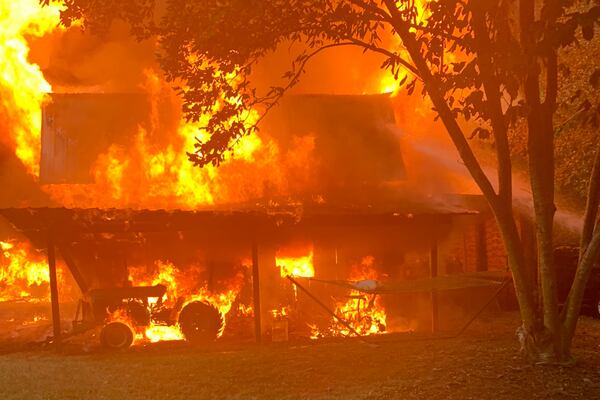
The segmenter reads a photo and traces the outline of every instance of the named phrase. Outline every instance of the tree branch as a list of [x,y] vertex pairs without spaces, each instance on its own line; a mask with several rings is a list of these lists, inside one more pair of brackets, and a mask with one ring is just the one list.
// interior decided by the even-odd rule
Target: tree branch
[[563,348],[571,341],[575,330],[580,311],[585,289],[595,262],[600,254],[600,229],[596,229],[579,263],[574,279],[573,284],[569,292],[562,314],[564,334],[563,341]]
[[419,24],[410,23],[407,25],[416,30],[434,35],[440,36],[441,38],[450,40],[454,41],[458,43],[464,44],[465,42],[464,38],[458,37],[439,29],[435,29]]
[[400,64],[409,70],[415,76],[420,79],[419,71],[411,64],[396,54],[385,49],[380,47],[378,47],[355,38],[345,38],[358,46],[364,47],[366,49],[385,55],[390,58],[394,59]]
[[402,15],[397,11],[395,0],[383,0],[394,18],[393,24],[394,28],[401,38],[409,53],[425,85],[427,91],[435,107],[446,127],[450,136],[466,166],[474,179],[486,197],[490,199],[495,199],[497,195],[493,187],[474,154],[462,130],[453,115],[440,89],[441,85],[432,74],[425,60],[421,54],[420,49],[415,37],[410,33],[408,24],[402,19]]
[[489,108],[492,130],[496,144],[496,151],[498,162],[498,171],[499,197],[507,204],[512,204],[512,167],[507,130],[507,125],[502,108],[500,85],[495,73],[491,55],[492,45],[487,27],[485,9],[481,4],[476,2],[472,9],[472,23],[475,40],[474,42],[478,56],[477,60]]
[[369,11],[381,17],[385,20],[389,22],[393,21],[392,20],[392,17],[382,9],[376,6],[372,3],[368,3],[364,1],[360,0],[349,0],[350,2],[351,3],[361,8],[366,11]]

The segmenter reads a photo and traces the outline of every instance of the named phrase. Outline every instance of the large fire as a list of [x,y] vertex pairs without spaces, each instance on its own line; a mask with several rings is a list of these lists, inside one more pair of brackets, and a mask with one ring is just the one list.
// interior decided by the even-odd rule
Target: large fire
[[[379,87],[379,93],[390,93],[392,96],[397,95],[401,88],[400,82],[406,77],[406,82],[407,82],[414,78],[414,74],[406,68],[400,66],[400,73],[396,76],[386,71],[382,71],[383,73],[380,78]],[[417,23],[423,23],[429,14],[427,7],[428,0],[414,0],[413,3],[416,9],[415,19]],[[410,60],[410,56],[408,52],[401,44],[400,38],[396,35],[392,35],[390,39],[391,40],[391,44],[390,48],[394,49],[395,53],[404,60]]]
[[[236,300],[244,282],[242,274],[238,274],[223,284],[227,288],[223,290],[209,290],[206,285],[199,284],[200,279],[197,279],[202,272],[202,268],[198,266],[189,266],[184,270],[178,269],[173,263],[166,261],[156,261],[155,266],[155,272],[148,274],[146,267],[129,267],[129,279],[133,286],[141,286],[164,285],[167,289],[162,301],[164,305],[173,306],[178,302],[183,305],[197,301],[212,305],[218,310],[224,323],[217,337],[221,337],[226,327],[227,318]],[[178,325],[165,326],[151,321],[150,325],[138,335],[137,339],[145,339],[151,342],[156,342],[164,340],[183,340],[184,337]],[[157,303],[159,299],[151,299],[150,307]],[[248,312],[249,306],[243,306],[238,309]]]
[[[353,335],[355,332],[362,336],[367,335],[379,334],[387,332],[387,314],[377,295],[370,295],[360,291],[352,289],[343,300],[337,300],[335,307],[334,313],[344,320],[352,329],[334,317],[329,326],[325,330],[319,329],[315,326],[311,326],[312,330],[311,337],[316,338],[327,336],[346,336]],[[368,281],[377,282],[379,275],[374,266],[375,259],[371,256],[367,256],[362,259],[360,264],[353,267],[349,277],[349,281],[357,282]]]
[[[55,199],[66,205],[77,206],[83,202],[89,206],[104,207],[169,208],[191,209],[212,204],[243,201],[255,194],[243,190],[259,190],[260,188],[251,189],[244,178],[246,174],[254,173],[263,168],[273,155],[273,147],[255,134],[240,139],[234,147],[232,155],[227,158],[219,168],[209,164],[203,168],[195,167],[188,159],[186,152],[193,151],[196,139],[207,140],[201,128],[206,122],[206,117],[194,123],[181,120],[174,136],[166,138],[167,142],[159,146],[151,139],[157,132],[149,132],[140,127],[132,146],[111,145],[106,152],[99,155],[91,172],[95,183],[83,185],[49,185],[45,188]],[[157,99],[172,89],[156,74],[148,72],[148,80],[152,83],[151,88],[158,84],[162,88],[156,91],[152,89],[148,93]],[[259,116],[254,111],[248,114],[245,120],[247,124],[252,124]],[[229,169],[230,173],[220,173]]]
[[313,250],[311,246],[308,250],[300,250],[301,255],[295,255],[295,252],[291,253],[287,250],[278,252],[276,258],[276,264],[280,271],[281,277],[286,277],[288,276],[310,278],[315,276],[315,272],[313,262]]
[[[0,241],[0,302],[21,299],[26,299],[32,301],[45,301],[49,299],[49,274],[48,265],[44,254],[33,251],[28,242],[8,241]],[[62,270],[57,270],[58,280],[62,280]]]
[[8,120],[4,139],[15,149],[15,153],[32,174],[38,174],[39,168],[41,125],[41,107],[47,93],[52,91],[51,85],[47,81],[38,65],[32,63],[28,60],[30,48],[26,37],[41,37],[57,29],[59,22],[59,8],[55,6],[41,7],[39,0],[0,1],[0,102],[3,112]]
[[[291,196],[309,173],[315,142],[310,136],[294,138],[293,149],[283,152],[275,141],[265,134],[245,136],[235,144],[233,152],[218,168],[211,165],[201,168],[194,167],[189,161],[186,152],[193,152],[196,139],[207,140],[201,127],[205,125],[207,116],[196,122],[188,122],[181,116],[173,116],[180,119],[175,131],[163,138],[159,121],[165,103],[180,104],[176,92],[154,65],[149,65],[139,74],[146,77],[137,84],[135,91],[146,94],[150,100],[150,118],[153,122],[149,128],[140,126],[130,146],[112,144],[95,158],[90,173],[94,184],[79,184],[41,185],[41,189],[48,193],[55,202],[68,207],[124,207],[156,209],[181,208],[190,209],[217,204],[246,202],[273,193],[282,196]],[[39,0],[19,0],[0,4],[0,84],[1,102],[11,124],[8,130],[9,145],[35,179],[39,176],[41,112],[46,93],[66,89],[47,80],[40,67],[29,59],[31,38],[48,35],[60,29],[59,20],[59,6],[41,7]],[[396,91],[398,86],[393,75],[386,73],[380,77],[379,92]],[[67,88],[75,92],[110,92],[109,88],[80,86]],[[253,125],[259,117],[257,112],[251,110],[244,118],[244,124]],[[424,1],[417,1],[420,14],[425,13]]]
[[[284,195],[289,194],[289,183],[280,170],[293,169],[297,175],[307,163],[303,162],[313,149],[310,141],[298,140],[293,157],[281,153],[275,143],[267,137],[254,134],[240,139],[235,145],[232,153],[219,168],[211,165],[201,169],[190,164],[186,152],[193,152],[196,139],[207,140],[201,128],[206,123],[208,115],[196,122],[187,122],[182,116],[175,133],[157,142],[156,137],[162,133],[150,131],[140,126],[132,146],[112,145],[95,160],[90,174],[95,184],[82,184],[40,185],[57,203],[72,207],[89,207],[184,208],[188,209],[220,203],[237,203],[260,197],[265,187],[275,188]],[[30,60],[30,42],[32,38],[42,37],[63,29],[59,23],[60,6],[55,4],[44,8],[38,0],[19,0],[0,3],[0,103],[5,117],[7,134],[3,139],[14,152],[35,179],[39,176],[39,165],[41,149],[41,116],[43,103],[50,100],[46,94],[53,92],[53,86],[45,77],[40,66]],[[150,99],[152,122],[158,119],[166,99],[176,105],[179,100],[175,91],[154,66],[149,66],[144,72],[146,79],[138,84],[137,92],[145,93]],[[254,110],[243,116],[244,124],[253,125],[259,116]],[[83,87],[68,87],[74,92],[104,92],[95,87]],[[251,177],[262,176],[262,185]],[[281,169],[271,168],[276,161]],[[161,130],[156,126],[151,126],[152,130]]]
[[[153,140],[155,128],[139,126],[131,146],[111,144],[94,160],[92,170],[93,184],[39,185],[57,204],[69,207],[94,207],[177,208],[194,209],[215,204],[238,203],[263,197],[269,191],[285,196],[292,194],[297,184],[306,176],[310,176],[310,162],[315,146],[315,136],[295,137],[290,152],[285,154],[269,136],[255,134],[242,138],[235,144],[233,153],[218,168],[210,165],[200,169],[190,164],[186,152],[193,152],[196,139],[207,140],[201,128],[206,122],[206,117],[197,122],[189,122],[179,115],[174,134],[159,141]],[[16,155],[33,178],[38,180],[41,145],[42,107],[55,86],[45,77],[40,66],[30,60],[30,42],[32,38],[44,37],[60,29],[58,6],[41,7],[39,0],[0,1],[0,111],[5,117],[3,141]],[[236,302],[244,281],[243,277],[235,276],[218,290],[211,287],[201,277],[201,267],[189,266],[181,269],[169,261],[157,261],[150,272],[144,267],[130,267],[129,280],[133,286],[165,285],[167,291],[162,302],[171,306],[199,301],[212,305],[219,311],[224,322],[219,336],[223,335],[228,318],[233,314],[253,316],[253,307]],[[48,270],[46,261],[26,244],[8,241],[0,243],[0,301],[24,298],[48,300]],[[355,289],[335,304],[335,313],[346,320],[361,336],[386,332],[386,312],[378,297],[368,296]],[[276,263],[282,277],[315,277],[314,252],[311,246],[291,251],[284,249],[276,254]],[[161,99],[177,98],[174,90],[153,65],[145,71],[145,80],[137,88],[151,99],[151,120],[159,118]],[[137,332],[136,340],[155,342],[162,340],[183,340],[183,334],[177,325],[168,326],[152,322],[141,332]],[[372,257],[366,257],[352,272],[348,279],[355,281],[378,278]],[[313,334],[317,336],[338,336],[352,334],[348,328],[334,319],[327,328]],[[378,90],[383,93],[398,91],[398,82],[387,72],[380,80]],[[110,313],[109,320],[128,322],[125,314],[118,310]],[[254,110],[245,115],[245,124],[253,124],[260,117]],[[273,317],[283,318],[288,316],[288,310],[282,307]],[[87,92],[87,87],[75,87],[76,91]],[[419,9],[424,10],[424,1],[418,1]],[[159,299],[152,299],[149,306],[156,305]]]

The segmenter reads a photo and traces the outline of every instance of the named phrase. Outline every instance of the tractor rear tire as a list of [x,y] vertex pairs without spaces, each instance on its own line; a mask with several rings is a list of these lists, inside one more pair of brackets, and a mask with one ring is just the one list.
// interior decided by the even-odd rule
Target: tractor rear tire
[[217,339],[223,328],[223,320],[219,311],[213,306],[200,301],[194,301],[184,306],[179,315],[178,322],[181,330],[186,340],[195,344],[209,343]]
[[100,341],[103,346],[108,349],[115,350],[126,349],[133,343],[134,335],[131,329],[127,324],[120,322],[110,322],[101,329],[100,336]]

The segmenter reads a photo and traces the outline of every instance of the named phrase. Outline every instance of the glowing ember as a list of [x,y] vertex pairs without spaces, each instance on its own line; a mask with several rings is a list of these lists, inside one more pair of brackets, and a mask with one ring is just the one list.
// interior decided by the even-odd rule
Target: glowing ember
[[[48,266],[44,255],[33,251],[27,242],[18,242],[12,241],[0,242],[0,248],[2,252],[0,255],[0,301],[7,301],[22,298],[26,298],[40,301],[49,299],[49,292],[48,288],[49,276]],[[62,277],[59,270],[57,273],[59,281]]]
[[238,306],[237,315],[245,317],[253,317],[254,315],[254,310],[252,306],[239,303]]
[[274,309],[269,311],[274,319],[279,319],[287,316],[289,313],[288,307],[285,307],[285,306],[278,309]]
[[[29,319],[24,320],[22,323],[23,326],[27,326],[36,325],[40,324],[40,323],[48,321],[48,317],[44,315],[33,315],[33,317]],[[8,320],[8,322],[15,322],[14,318]]]
[[175,341],[184,340],[184,337],[180,330],[178,326],[167,326],[153,324],[147,328],[142,336],[142,338],[144,337],[152,343],[155,343],[161,341]]
[[293,257],[291,256],[282,256],[278,254],[276,257],[276,264],[279,269],[280,267],[280,273],[282,277],[290,276],[299,277],[314,277],[315,275],[313,260],[313,250],[311,247],[307,255]]

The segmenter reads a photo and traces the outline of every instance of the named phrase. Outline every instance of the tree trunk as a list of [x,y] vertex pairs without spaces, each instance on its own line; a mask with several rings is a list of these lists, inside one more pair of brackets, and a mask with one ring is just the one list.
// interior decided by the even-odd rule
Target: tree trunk
[[[583,233],[579,267],[563,315],[559,315],[553,253],[554,193],[554,134],[553,117],[555,112],[558,82],[558,61],[555,49],[540,48],[536,34],[535,0],[519,0],[519,40],[525,65],[523,89],[527,107],[529,169],[535,214],[536,238],[538,252],[539,280],[541,287],[541,311],[534,300],[534,284],[526,274],[526,259],[512,208],[512,181],[510,151],[508,143],[507,126],[501,100],[501,87],[495,73],[490,44],[486,4],[475,2],[471,8],[475,50],[487,108],[496,145],[499,189],[498,194],[482,169],[452,111],[448,105],[440,82],[423,56],[421,44],[400,11],[396,0],[383,0],[390,17],[389,21],[406,48],[424,85],[425,89],[466,167],[488,202],[496,219],[508,257],[508,262],[512,273],[523,324],[519,331],[525,349],[534,361],[561,362],[570,359],[570,347],[585,287],[594,261],[600,252],[600,223],[595,221],[600,201],[600,149],[590,187],[592,203],[588,203],[586,222]],[[542,102],[540,83],[542,68],[545,68],[544,102]],[[557,20],[551,16],[543,22],[550,32]],[[546,1],[558,7],[556,0]]]
[[580,243],[580,253],[578,266],[571,289],[568,296],[563,310],[562,317],[563,323],[562,352],[566,354],[570,354],[570,349],[580,311],[585,289],[595,261],[597,260],[600,254],[600,223],[598,220],[598,208],[600,204],[600,146],[599,144],[596,154],[594,163],[589,182],[588,189],[586,209],[584,217],[584,223]]
[[[521,0],[519,4],[520,40],[527,67],[524,85],[524,91],[528,112],[527,118],[528,132],[528,147],[527,151],[532,192],[535,214],[539,270],[542,298],[544,327],[553,343],[553,355],[549,350],[539,356],[549,360],[554,357],[559,360],[563,358],[561,352],[561,335],[553,255],[553,221],[555,212],[554,195],[554,138],[553,121],[556,72],[548,70],[547,99],[546,105],[541,103],[540,88],[540,68],[536,45],[536,39],[533,31],[535,19],[534,12],[535,0]],[[548,54],[548,65],[555,61],[556,53]]]
[[394,0],[384,0],[389,12],[393,19],[392,25],[404,44],[422,79],[426,90],[459,153],[461,158],[489,204],[500,228],[508,258],[509,264],[512,274],[524,327],[527,332],[535,332],[537,325],[532,291],[528,284],[528,280],[525,273],[525,265],[523,253],[516,224],[509,199],[498,196],[472,151],[463,133],[447,103],[440,89],[440,85],[432,74],[420,51],[420,46],[410,28],[403,20]]
[[579,316],[584,293],[586,285],[592,270],[592,268],[600,253],[600,229],[597,229],[584,254],[579,264],[565,307],[565,316],[562,334],[561,352],[566,357],[570,356],[570,350],[577,323]]

